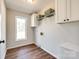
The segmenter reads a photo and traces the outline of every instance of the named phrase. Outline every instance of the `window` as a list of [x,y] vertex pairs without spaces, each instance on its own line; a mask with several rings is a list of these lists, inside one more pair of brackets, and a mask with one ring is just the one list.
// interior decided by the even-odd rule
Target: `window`
[[21,16],[17,16],[16,19],[16,41],[22,40],[26,39],[26,18]]

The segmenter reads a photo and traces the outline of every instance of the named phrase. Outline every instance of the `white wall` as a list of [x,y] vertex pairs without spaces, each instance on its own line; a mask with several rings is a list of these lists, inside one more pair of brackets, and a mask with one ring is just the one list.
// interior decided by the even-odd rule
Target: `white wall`
[[6,10],[5,1],[4,0],[0,0],[1,6],[0,5],[1,9],[1,12],[0,10],[1,14],[1,40],[4,40],[5,42],[4,44],[0,44],[0,48],[1,54],[0,52],[1,56],[1,59],[4,59],[5,57],[6,51]]
[[[36,29],[35,31],[36,35],[36,44],[40,45],[39,46],[47,51],[52,54],[59,58],[59,56],[63,55],[61,53],[61,49],[60,48],[62,44],[63,46],[63,44],[68,42],[73,43],[77,45],[79,45],[79,22],[74,23],[60,24],[56,24],[55,21],[55,17],[54,16],[52,17],[46,18],[42,20],[40,24]],[[40,32],[43,32],[44,34],[42,37],[40,34]],[[46,8],[47,9],[45,6],[44,10],[43,9],[40,13],[42,12],[43,14],[43,12],[45,9]],[[54,6],[54,3],[52,3],[52,5],[53,6]],[[51,7],[51,6],[48,6],[50,7]],[[55,8],[53,7],[51,8]]]
[[[31,18],[30,20],[30,15],[29,15],[25,13],[20,12],[9,9],[7,9],[7,47],[8,49],[17,47],[25,45],[34,43],[33,31],[31,27],[30,26],[30,22]],[[15,34],[16,36],[15,26],[15,16],[25,16],[27,19],[27,33],[26,31],[27,37],[26,35],[27,39],[27,40],[16,41],[15,37],[16,39]]]

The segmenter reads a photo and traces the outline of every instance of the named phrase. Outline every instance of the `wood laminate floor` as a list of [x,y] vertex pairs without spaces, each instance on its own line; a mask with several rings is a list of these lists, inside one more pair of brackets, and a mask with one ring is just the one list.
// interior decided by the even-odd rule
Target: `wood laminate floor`
[[33,44],[30,45],[21,47],[20,47],[8,50],[6,56],[6,58],[4,59],[56,59],[56,58],[52,56],[40,48]]

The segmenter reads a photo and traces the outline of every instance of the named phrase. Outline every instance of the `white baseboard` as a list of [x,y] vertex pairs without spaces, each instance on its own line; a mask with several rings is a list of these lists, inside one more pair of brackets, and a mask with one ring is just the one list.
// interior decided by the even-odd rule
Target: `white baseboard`
[[40,46],[36,43],[34,44],[36,45],[48,53],[53,56],[57,58],[57,59],[61,59],[60,58],[49,51],[44,48]]
[[11,49],[23,46],[31,44],[34,44],[36,42],[31,42],[29,43],[23,44],[14,46],[8,47],[7,50],[10,49]]
[[36,46],[41,47],[38,43],[35,43]]
[[42,49],[51,55],[57,58],[57,59],[61,59],[59,57],[47,50],[41,47],[41,49]]

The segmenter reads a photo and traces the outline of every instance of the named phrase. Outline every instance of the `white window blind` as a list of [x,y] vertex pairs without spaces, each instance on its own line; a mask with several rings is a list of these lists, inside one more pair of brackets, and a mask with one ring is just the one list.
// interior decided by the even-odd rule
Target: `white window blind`
[[16,19],[16,41],[23,40],[27,39],[26,38],[26,26],[27,28],[26,23],[26,18],[21,16],[17,16]]

